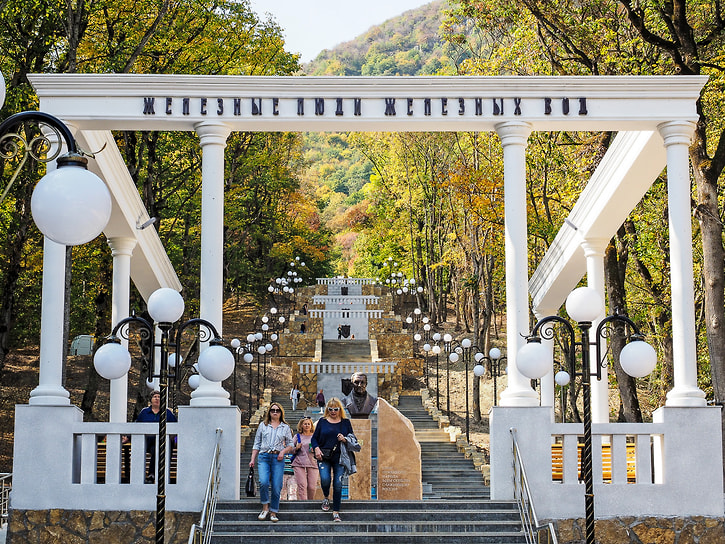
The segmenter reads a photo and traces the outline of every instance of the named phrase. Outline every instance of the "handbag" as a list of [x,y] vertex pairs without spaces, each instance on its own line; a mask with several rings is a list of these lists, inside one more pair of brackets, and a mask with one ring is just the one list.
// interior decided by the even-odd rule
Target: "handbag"
[[[287,455],[291,456],[289,457],[290,463],[294,460],[297,454],[298,453],[292,453]],[[301,442],[301,438],[299,433],[296,434],[297,442]]]
[[255,495],[254,467],[250,467],[248,476],[245,488],[245,492],[247,497],[254,497]]
[[337,444],[332,448],[320,448],[322,456],[322,457],[321,461],[325,462],[329,462],[333,459],[334,454],[338,449],[338,444]]

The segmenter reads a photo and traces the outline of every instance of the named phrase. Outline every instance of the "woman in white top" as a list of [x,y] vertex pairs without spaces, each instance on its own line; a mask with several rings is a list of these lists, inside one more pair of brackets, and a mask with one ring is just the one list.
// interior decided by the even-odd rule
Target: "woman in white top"
[[[256,433],[249,467],[253,467],[257,459],[259,460],[258,471],[260,498],[262,510],[258,516],[260,522],[268,518],[273,522],[277,522],[284,471],[284,454],[293,452],[294,448],[290,427],[285,421],[283,408],[278,403],[272,403],[267,411],[264,422],[260,423]],[[270,483],[271,485],[271,501],[270,498]]]
[[295,411],[297,406],[298,401],[300,392],[297,385],[295,384],[292,389],[290,393],[290,398],[292,405],[292,410]]

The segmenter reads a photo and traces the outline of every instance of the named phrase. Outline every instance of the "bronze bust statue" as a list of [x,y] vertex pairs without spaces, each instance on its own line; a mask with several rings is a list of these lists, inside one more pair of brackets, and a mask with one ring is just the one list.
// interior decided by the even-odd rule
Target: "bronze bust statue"
[[377,398],[367,392],[367,377],[365,373],[357,372],[351,375],[352,390],[347,396],[343,397],[342,402],[349,417],[353,419],[367,419],[370,413],[375,409],[377,402]]

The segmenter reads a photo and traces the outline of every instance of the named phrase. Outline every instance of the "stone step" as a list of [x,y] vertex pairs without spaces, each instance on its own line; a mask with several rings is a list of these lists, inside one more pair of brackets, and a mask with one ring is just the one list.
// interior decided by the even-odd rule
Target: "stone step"
[[[473,533],[457,532],[441,533],[437,534],[429,532],[429,527],[419,532],[405,532],[345,533],[343,537],[339,532],[330,531],[329,528],[343,523],[328,524],[322,532],[308,533],[304,534],[304,540],[297,539],[296,542],[307,542],[315,544],[340,544],[341,540],[348,544],[386,544],[390,543],[411,544],[449,544],[453,543],[470,544],[525,544],[526,540],[522,533],[517,531],[507,532],[477,532]],[[279,544],[281,536],[272,529],[265,535],[250,533],[233,533],[215,532],[211,540],[212,544],[238,544],[248,538],[253,539],[255,544]],[[289,533],[288,538],[294,539],[294,535]]]
[[322,344],[322,362],[371,362],[371,350],[369,340],[324,340]]
[[320,510],[318,501],[290,501],[281,503],[279,523],[261,522],[255,520],[261,505],[254,499],[219,502],[217,508],[212,543],[244,542],[246,537],[257,544],[278,543],[281,537],[304,542],[351,542],[355,543],[396,542],[416,543],[441,542],[501,543],[522,544],[526,541],[521,530],[520,520],[516,504],[510,501],[473,500],[468,497],[464,500],[381,501],[343,501],[341,510],[342,522],[332,523],[331,515]]
[[[375,511],[386,511],[391,509],[398,511],[416,511],[422,508],[437,510],[449,509],[453,512],[484,512],[488,510],[518,512],[518,504],[514,501],[476,501],[467,497],[456,500],[448,501],[426,501],[392,500],[387,501],[379,500],[366,501],[360,500],[343,500],[343,508],[346,512]],[[216,509],[218,515],[225,511],[240,512],[259,512],[259,498],[244,498],[237,501],[218,501]],[[290,512],[303,512],[308,514],[320,510],[320,501],[283,501],[282,510]]]

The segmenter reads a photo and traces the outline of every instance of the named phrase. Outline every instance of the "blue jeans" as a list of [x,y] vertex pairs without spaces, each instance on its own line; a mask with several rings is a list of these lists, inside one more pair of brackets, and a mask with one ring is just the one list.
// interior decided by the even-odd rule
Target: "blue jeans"
[[[259,483],[260,499],[262,505],[269,504],[269,509],[273,512],[277,513],[279,509],[281,489],[283,484],[284,462],[277,459],[277,454],[260,452],[257,459]],[[271,502],[270,499],[270,482],[271,484]]]
[[320,478],[321,488],[325,497],[328,497],[331,481],[331,476],[335,476],[332,482],[333,486],[333,501],[332,510],[339,513],[342,493],[342,479],[344,467],[338,463],[334,463],[318,461],[318,465]]

